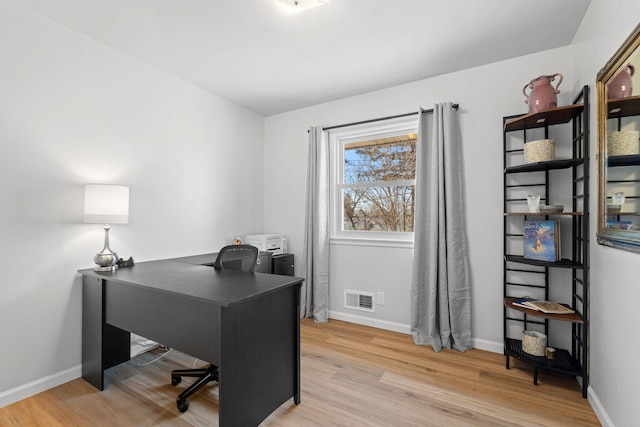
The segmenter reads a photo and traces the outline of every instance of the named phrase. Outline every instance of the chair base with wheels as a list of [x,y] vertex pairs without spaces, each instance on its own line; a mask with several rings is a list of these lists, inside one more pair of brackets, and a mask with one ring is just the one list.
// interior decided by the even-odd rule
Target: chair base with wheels
[[171,382],[173,386],[179,385],[183,377],[195,377],[199,379],[178,396],[176,401],[177,407],[180,412],[186,412],[189,407],[189,403],[187,399],[189,397],[201,388],[213,381],[218,381],[218,367],[213,365],[208,366],[210,367],[198,369],[173,370],[171,374]]

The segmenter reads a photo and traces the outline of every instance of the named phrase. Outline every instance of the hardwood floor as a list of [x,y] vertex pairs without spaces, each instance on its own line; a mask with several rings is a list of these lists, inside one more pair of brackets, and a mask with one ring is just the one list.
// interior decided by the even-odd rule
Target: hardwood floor
[[[291,398],[263,422],[262,426],[559,426],[600,426],[587,400],[582,398],[580,388],[574,379],[540,373],[538,386],[533,385],[529,366],[512,359],[510,371],[505,368],[504,356],[479,350],[433,352],[430,347],[415,346],[407,335],[332,320],[327,324],[316,324],[305,318],[301,323],[302,403],[297,407]],[[214,383],[190,398],[190,409],[182,415],[175,407],[175,396],[191,382],[187,379],[177,387],[171,386],[169,373],[173,369],[191,366],[194,358],[174,351],[151,365],[139,367],[162,353],[157,349],[107,371],[106,390],[99,392],[81,378],[0,409],[0,426],[217,426],[217,387]]]

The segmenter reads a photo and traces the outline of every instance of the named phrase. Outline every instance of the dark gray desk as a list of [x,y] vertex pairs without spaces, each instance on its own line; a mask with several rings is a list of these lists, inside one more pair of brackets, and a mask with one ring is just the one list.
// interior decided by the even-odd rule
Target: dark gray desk
[[300,404],[300,355],[299,302],[301,279],[296,277],[215,269],[199,264],[210,255],[146,262],[109,273],[96,272],[91,269],[79,270],[83,277],[82,377],[101,391],[104,387],[104,370],[128,360],[130,356],[130,331],[219,366],[219,425],[236,427],[257,425],[289,398],[293,397],[296,404]]

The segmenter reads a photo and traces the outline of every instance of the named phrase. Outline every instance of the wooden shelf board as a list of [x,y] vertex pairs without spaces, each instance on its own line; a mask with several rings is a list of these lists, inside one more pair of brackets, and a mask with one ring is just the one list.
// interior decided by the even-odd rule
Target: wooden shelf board
[[559,124],[567,123],[578,113],[584,108],[583,104],[573,104],[567,106],[559,107],[538,112],[526,114],[512,119],[506,120],[504,126],[504,131],[511,131],[527,129]]
[[607,101],[608,118],[628,117],[629,116],[640,115],[640,96],[626,97],[628,98],[611,99]]
[[640,216],[640,212],[607,212],[606,216]]
[[504,297],[504,305],[508,308],[516,310],[535,317],[551,319],[565,321],[573,323],[583,323],[583,319],[580,315],[576,313],[564,314],[556,314],[544,313],[540,311],[525,308],[518,306],[512,304],[518,298],[508,297]]

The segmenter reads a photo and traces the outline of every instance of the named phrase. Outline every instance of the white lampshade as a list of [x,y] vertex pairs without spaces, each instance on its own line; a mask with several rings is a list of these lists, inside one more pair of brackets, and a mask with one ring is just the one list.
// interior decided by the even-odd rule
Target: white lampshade
[[129,187],[123,186],[96,184],[85,184],[84,211],[84,223],[90,223],[113,224],[122,223],[128,223],[129,207]]

